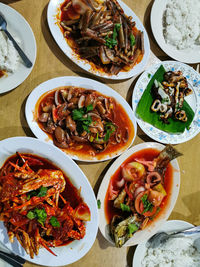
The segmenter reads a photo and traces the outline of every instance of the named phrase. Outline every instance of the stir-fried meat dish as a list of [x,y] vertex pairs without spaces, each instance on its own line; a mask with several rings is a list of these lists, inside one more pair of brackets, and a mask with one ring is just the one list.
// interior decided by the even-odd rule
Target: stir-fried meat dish
[[184,101],[184,97],[192,93],[192,89],[188,88],[188,83],[186,77],[184,77],[182,72],[180,71],[172,72],[174,71],[169,71],[164,74],[164,81],[161,83],[155,79],[153,89],[152,88],[153,93],[154,101],[150,109],[154,112],[159,112],[160,114],[160,119],[165,123],[169,123],[168,118],[172,117],[173,118],[180,121],[185,122],[187,121],[187,116],[186,111],[182,109]]
[[105,204],[107,220],[110,225],[110,229],[111,235],[115,243],[116,247],[120,247],[124,245],[125,242],[133,236],[135,232],[144,229],[150,222],[154,220],[157,215],[161,213],[165,206],[169,197],[171,188],[170,185],[173,174],[172,168],[169,162],[180,155],[171,145],[167,145],[160,153],[156,150],[150,149],[145,149],[135,153],[126,160],[115,173],[111,178],[108,190],[106,196]]
[[114,151],[123,146],[130,140],[133,130],[132,123],[123,108],[111,97],[107,97],[95,91],[77,87],[67,86],[65,87],[60,87],[45,94],[39,101],[39,107],[37,108],[37,120],[41,129],[48,133],[53,139],[54,144],[62,149],[78,151],[95,156],[96,154],[106,152],[112,150]]
[[16,237],[20,244],[30,256],[32,258],[39,253],[39,248],[44,247],[51,253],[56,256],[50,248],[67,244],[74,240],[79,240],[84,237],[86,228],[84,222],[90,220],[90,211],[87,205],[80,196],[80,192],[75,188],[61,170],[46,160],[37,156],[29,154],[21,154],[17,152],[16,154],[7,159],[0,171],[0,220],[2,220],[7,230],[10,242],[14,242],[14,237]]
[[60,14],[58,19],[60,24],[61,29],[69,45],[81,58],[87,60],[91,63],[95,63],[92,66],[105,73],[113,75],[117,75],[121,71],[129,71],[136,64],[142,60],[144,53],[144,46],[143,33],[137,29],[135,23],[130,16],[128,17],[124,12],[117,0],[107,0],[103,1],[91,0],[67,0],[60,6]]

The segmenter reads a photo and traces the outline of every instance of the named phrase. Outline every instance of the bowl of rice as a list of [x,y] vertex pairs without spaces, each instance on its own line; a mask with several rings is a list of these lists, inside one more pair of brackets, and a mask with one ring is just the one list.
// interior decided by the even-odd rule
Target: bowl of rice
[[176,60],[186,63],[192,64],[200,62],[200,0],[161,0],[155,0],[151,12],[151,25],[153,34],[157,42],[161,48],[167,55]]
[[[142,243],[136,248],[133,260],[133,267],[166,267],[170,266],[193,267],[200,267],[200,242],[199,235],[187,236],[189,237],[178,236],[175,238],[169,238],[164,244],[159,246],[155,248],[151,248],[148,243],[149,242]],[[179,220],[170,220],[165,223],[160,230],[165,232],[170,233],[187,229],[193,227],[193,225],[187,222]]]

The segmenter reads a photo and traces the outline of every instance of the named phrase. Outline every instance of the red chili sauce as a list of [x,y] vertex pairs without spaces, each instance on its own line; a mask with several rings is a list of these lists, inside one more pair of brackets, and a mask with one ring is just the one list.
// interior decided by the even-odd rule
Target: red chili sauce
[[[104,203],[106,219],[108,223],[110,223],[114,215],[118,215],[121,216],[124,214],[121,210],[114,207],[113,205],[113,201],[109,199],[109,189],[112,182],[112,186],[113,185],[122,178],[121,170],[121,166],[123,166],[128,163],[133,161],[137,158],[138,159],[142,159],[151,161],[159,155],[160,151],[156,150],[157,149],[147,148],[149,149],[144,149],[135,153],[128,158],[123,163],[116,171],[113,175],[110,180],[109,186],[107,191]],[[164,187],[167,194],[164,198],[160,206],[160,210],[156,217],[157,219],[160,215],[165,209],[170,198],[171,194],[170,194],[172,187],[173,172],[173,168],[171,164],[169,163],[166,169],[166,171],[164,179]],[[151,222],[149,220],[148,224]],[[115,187],[114,190],[116,189]]]

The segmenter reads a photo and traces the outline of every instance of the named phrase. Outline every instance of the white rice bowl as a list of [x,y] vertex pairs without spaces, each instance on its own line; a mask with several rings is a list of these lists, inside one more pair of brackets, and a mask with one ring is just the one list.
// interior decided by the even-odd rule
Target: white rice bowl
[[164,20],[164,36],[166,43],[170,44],[174,46],[179,50],[188,48],[196,45],[200,45],[200,0],[168,0],[165,13]]

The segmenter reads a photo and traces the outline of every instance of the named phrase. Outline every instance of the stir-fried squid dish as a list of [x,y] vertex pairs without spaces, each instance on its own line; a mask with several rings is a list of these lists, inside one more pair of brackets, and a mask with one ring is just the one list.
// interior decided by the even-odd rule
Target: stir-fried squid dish
[[135,23],[132,19],[132,17],[126,15],[117,0],[107,0],[103,1],[95,0],[67,0],[60,6],[60,12],[58,19],[60,27],[69,45],[77,55],[91,63],[94,68],[111,75],[116,75],[121,71],[129,71],[136,64],[142,60],[144,53],[144,46],[143,33],[137,29]]
[[188,83],[186,77],[184,77],[182,72],[180,71],[172,72],[174,71],[169,71],[164,74],[164,80],[161,84],[160,82],[156,80],[154,81],[154,85],[152,89],[153,93],[154,101],[152,104],[151,109],[153,112],[157,112],[160,113],[160,119],[165,123],[169,123],[168,119],[171,117],[176,118],[174,119],[184,122],[188,121],[187,120],[187,115],[185,111],[186,110],[183,110],[184,97],[192,93],[192,89],[188,88]]
[[106,215],[110,228],[111,235],[115,243],[116,247],[120,247],[138,231],[143,229],[160,214],[166,205],[170,194],[170,186],[173,174],[172,167],[168,162],[181,155],[171,145],[167,145],[160,153],[156,150],[152,149],[145,149],[135,153],[126,160],[115,173],[111,178],[105,201]]
[[61,170],[46,160],[37,156],[29,154],[21,154],[17,152],[16,154],[7,159],[0,171],[0,220],[2,220],[7,230],[10,241],[14,243],[14,236],[30,256],[32,258],[39,253],[39,248],[44,247],[51,253],[56,256],[50,247],[55,247],[65,245],[74,240],[80,240],[85,236],[86,230],[85,221],[90,221],[90,211],[87,205],[80,196],[80,191],[75,188]]
[[53,140],[54,144],[68,152],[72,151],[76,154],[80,154],[94,156],[105,153],[116,151],[121,148],[128,145],[133,135],[134,129],[131,121],[121,105],[115,101],[115,99],[111,97],[107,97],[93,90],[88,90],[83,88],[70,86],[63,87],[60,87],[43,95],[36,106],[37,120],[41,129],[45,131]]

